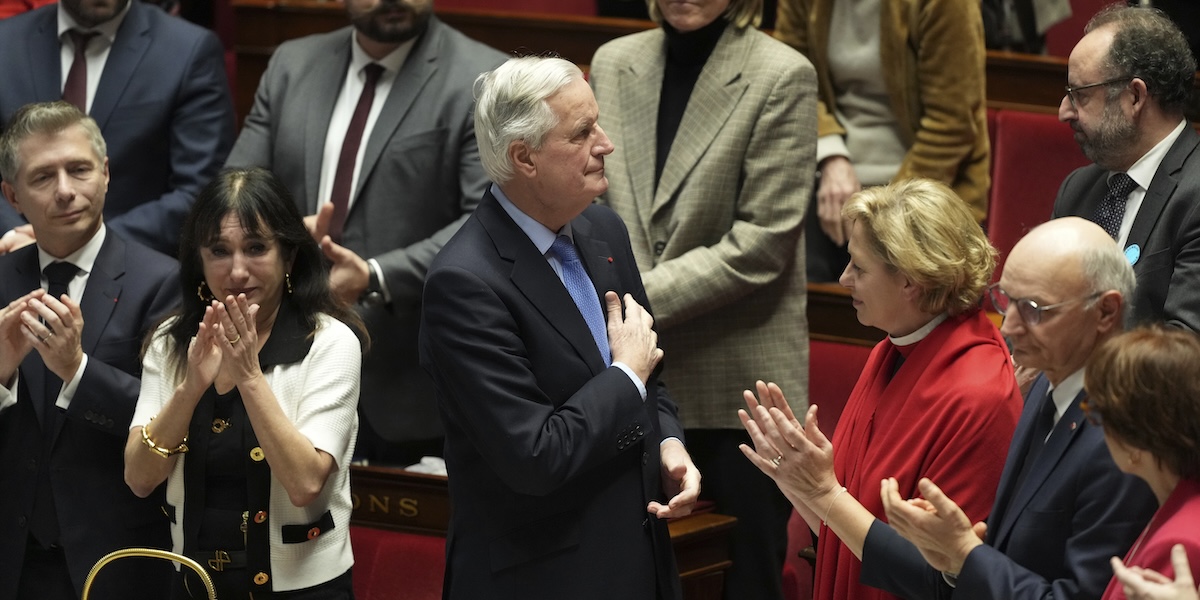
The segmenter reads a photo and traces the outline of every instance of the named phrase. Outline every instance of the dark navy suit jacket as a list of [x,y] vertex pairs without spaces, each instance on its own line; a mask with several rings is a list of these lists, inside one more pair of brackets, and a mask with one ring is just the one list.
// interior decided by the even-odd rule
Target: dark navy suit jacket
[[[433,378],[446,433],[446,458],[452,507],[448,536],[444,599],[516,599],[540,598],[666,600],[680,598],[679,582],[666,523],[645,512],[650,499],[664,501],[658,445],[665,436],[683,437],[674,404],[652,375],[644,402],[634,382],[618,367],[606,367],[582,315],[548,262],[489,192],[472,215],[436,258],[426,280],[420,341],[421,364]],[[575,243],[599,295],[608,290],[632,294],[641,305],[647,302],[625,227],[613,210],[593,205],[571,223]]]
[[[221,45],[213,33],[168,14],[154,6],[131,0],[129,11],[115,38],[91,106],[90,115],[97,121],[107,145],[111,178],[104,214],[109,229],[170,256],[178,254],[179,230],[196,194],[222,166],[234,140],[235,119]],[[57,5],[53,4],[0,22],[0,77],[0,123],[7,123],[18,108],[29,103],[62,99],[60,44],[57,34]],[[7,202],[0,202],[0,234],[26,222]]]
[[968,555],[954,589],[921,556],[918,549],[881,521],[874,522],[865,541],[862,582],[912,600],[954,597],[973,600],[1099,599],[1112,574],[1108,560],[1112,556],[1123,556],[1157,508],[1157,501],[1144,481],[1118,471],[1105,444],[1103,430],[1088,424],[1079,405],[1086,393],[1080,393],[1061,418],[1020,488],[1014,485],[1031,438],[1041,399],[1047,394],[1049,383],[1043,374],[1033,383],[1012,441],[988,523],[987,541]]
[[[61,532],[60,540],[76,589],[80,591],[89,570],[97,560],[110,551],[129,546],[170,547],[169,531],[160,493],[138,499],[125,484],[123,453],[140,386],[140,347],[145,334],[178,303],[179,287],[176,261],[133,242],[127,242],[109,229],[79,303],[83,317],[82,349],[89,359],[67,412],[48,416],[34,404],[43,398],[46,368],[38,351],[31,351],[20,366],[16,404],[0,412],[0,539],[0,598],[14,598],[21,571],[39,467],[49,460],[54,501]],[[40,287],[40,272],[35,244],[0,257],[0,306]],[[123,582],[129,598],[146,597],[156,588],[147,576]]]

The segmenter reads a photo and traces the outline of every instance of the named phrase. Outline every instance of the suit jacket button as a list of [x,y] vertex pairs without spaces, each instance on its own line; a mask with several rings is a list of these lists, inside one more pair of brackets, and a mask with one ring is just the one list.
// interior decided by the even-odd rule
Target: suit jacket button
[[25,516],[22,516],[18,518],[18,526],[22,528],[26,527],[27,523],[27,520]]
[[644,466],[648,464],[648,453],[643,451],[642,456],[642,463]]
[[664,253],[666,243],[663,241],[657,241],[654,245],[654,251],[656,255],[660,256]]

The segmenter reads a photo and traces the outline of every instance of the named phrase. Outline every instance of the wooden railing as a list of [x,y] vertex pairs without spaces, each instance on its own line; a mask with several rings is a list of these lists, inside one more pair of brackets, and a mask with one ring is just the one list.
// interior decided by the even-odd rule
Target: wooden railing
[[[442,20],[469,36],[505,52],[524,54],[556,53],[579,64],[587,64],[598,47],[611,39],[653,27],[649,21],[613,18],[489,11],[443,9],[436,12]],[[348,24],[342,3],[316,0],[233,0],[236,17],[235,48],[238,68],[236,105],[239,121],[249,111],[258,82],[275,47],[288,39],[344,27]],[[1017,108],[1046,112],[1057,110],[1066,80],[1066,58],[989,51],[987,57],[988,101],[998,107]]]

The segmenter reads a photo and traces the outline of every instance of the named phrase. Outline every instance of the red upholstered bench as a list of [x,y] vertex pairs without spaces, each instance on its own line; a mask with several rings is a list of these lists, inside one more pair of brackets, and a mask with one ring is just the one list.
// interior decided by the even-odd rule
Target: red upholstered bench
[[992,139],[992,183],[987,224],[988,237],[1000,252],[1000,259],[993,279],[998,280],[1007,254],[1019,239],[1031,228],[1048,220],[1051,215],[1055,198],[1063,180],[1073,169],[1090,164],[1074,140],[1072,130],[1054,115],[1010,110],[998,110],[995,119],[995,135]]
[[355,562],[353,569],[353,587],[357,600],[441,600],[445,562],[445,538],[437,536],[415,534],[367,527],[351,526],[350,530]]

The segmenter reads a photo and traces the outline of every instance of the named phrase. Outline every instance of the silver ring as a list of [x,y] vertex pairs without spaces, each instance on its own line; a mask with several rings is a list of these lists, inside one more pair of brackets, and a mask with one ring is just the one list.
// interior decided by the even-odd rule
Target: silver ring
[[783,459],[783,455],[780,455],[770,461],[776,468],[778,468]]

